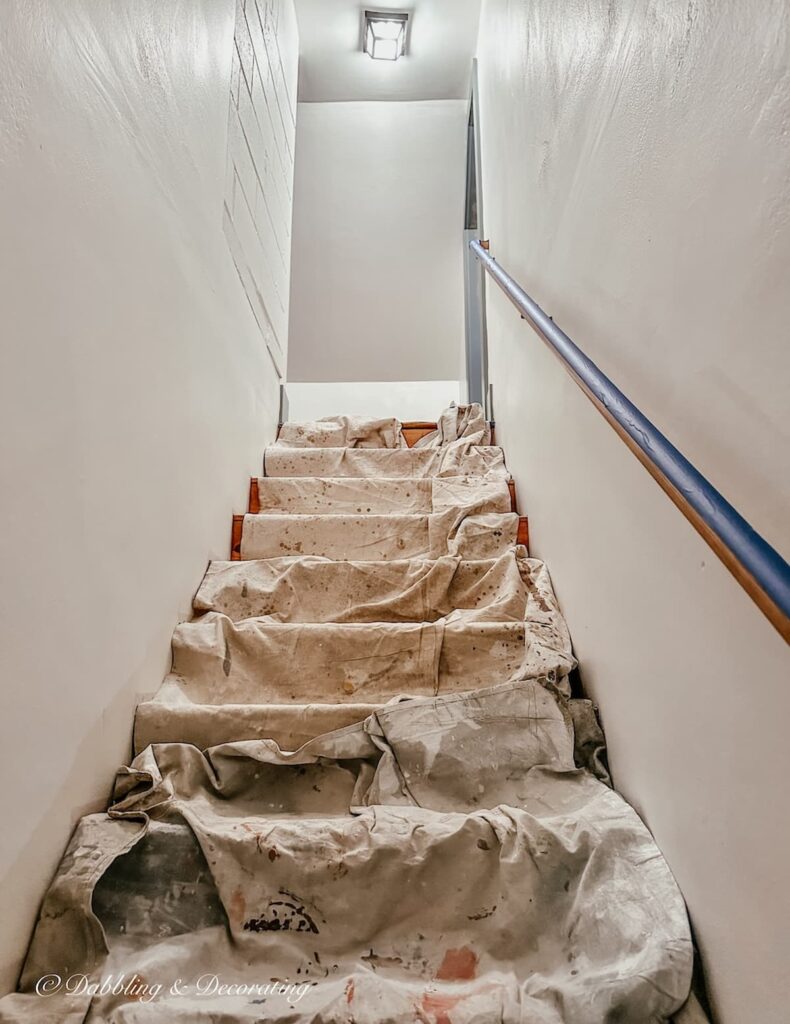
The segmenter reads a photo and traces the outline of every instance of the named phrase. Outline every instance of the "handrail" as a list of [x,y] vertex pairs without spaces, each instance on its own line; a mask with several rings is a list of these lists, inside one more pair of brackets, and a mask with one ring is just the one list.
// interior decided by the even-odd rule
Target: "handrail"
[[568,372],[746,591],[786,641],[790,643],[790,565],[750,525],[702,475],[553,321],[488,252],[488,242],[471,241],[470,248],[495,282],[560,360]]

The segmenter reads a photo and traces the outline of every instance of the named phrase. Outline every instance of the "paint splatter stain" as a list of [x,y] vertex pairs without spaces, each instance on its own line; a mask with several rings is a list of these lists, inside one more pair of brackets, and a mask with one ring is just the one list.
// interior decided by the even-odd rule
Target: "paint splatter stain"
[[394,967],[402,965],[402,958],[395,956],[382,956],[376,953],[371,948],[370,953],[361,957],[362,961],[366,962],[375,970],[380,967]]
[[468,920],[476,921],[483,920],[493,915],[497,909],[497,905],[493,905],[491,909],[482,911],[476,914],[466,916]]
[[448,949],[436,975],[437,980],[456,981],[475,979],[478,963],[478,955],[468,947],[464,946],[456,949]]
[[421,1012],[419,1019],[427,1024],[431,1020],[436,1024],[452,1024],[448,1013],[457,1006],[464,996],[453,996],[425,993],[421,1001],[420,1008]]
[[313,919],[303,905],[290,899],[284,900],[270,900],[265,912],[261,916],[247,920],[243,926],[244,930],[255,933],[285,931],[304,933],[309,932],[318,934],[319,930]]
[[232,920],[239,921],[243,919],[246,908],[245,900],[241,889],[236,888],[233,893],[230,900],[230,915]]

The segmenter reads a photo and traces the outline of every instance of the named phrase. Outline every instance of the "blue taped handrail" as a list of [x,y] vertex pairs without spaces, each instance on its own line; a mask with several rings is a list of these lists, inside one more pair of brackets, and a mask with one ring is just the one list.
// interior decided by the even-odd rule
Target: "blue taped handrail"
[[567,370],[745,589],[786,640],[790,643],[790,565],[737,511],[664,435],[577,346],[497,262],[487,249],[487,243],[471,240],[470,248],[492,278],[523,316],[560,359]]

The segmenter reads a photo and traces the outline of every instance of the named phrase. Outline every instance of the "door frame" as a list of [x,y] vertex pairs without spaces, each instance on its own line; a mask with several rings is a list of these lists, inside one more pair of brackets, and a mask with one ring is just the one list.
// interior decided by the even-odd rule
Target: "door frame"
[[464,254],[465,341],[461,390],[467,402],[477,402],[483,406],[488,419],[492,418],[491,398],[488,377],[485,283],[483,269],[469,248],[470,241],[484,238],[483,217],[478,77],[477,60],[472,61],[471,86],[467,122],[466,179],[463,240]]

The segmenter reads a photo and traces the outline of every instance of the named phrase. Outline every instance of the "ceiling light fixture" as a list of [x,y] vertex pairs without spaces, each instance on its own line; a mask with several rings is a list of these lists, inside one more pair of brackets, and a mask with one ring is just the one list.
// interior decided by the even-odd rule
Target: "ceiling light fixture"
[[400,13],[365,11],[364,44],[364,51],[373,59],[396,61],[404,52],[408,17],[408,13]]

